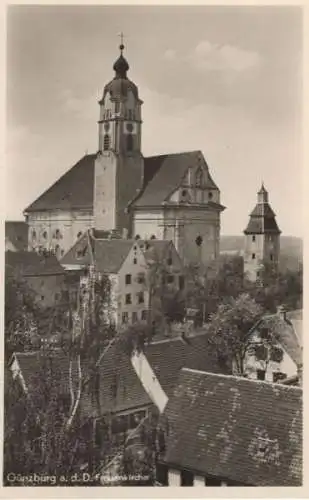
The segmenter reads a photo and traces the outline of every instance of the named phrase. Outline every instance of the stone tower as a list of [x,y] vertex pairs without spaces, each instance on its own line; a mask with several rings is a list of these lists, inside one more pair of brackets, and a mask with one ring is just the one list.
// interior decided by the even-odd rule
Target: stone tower
[[263,183],[261,188],[257,195],[257,203],[253,211],[251,212],[249,222],[244,232],[245,236],[244,261],[244,271],[250,281],[255,281],[259,278],[259,274],[264,263],[273,266],[275,272],[278,268],[280,248],[280,232],[275,218],[275,214],[269,204],[268,195]]
[[94,197],[94,225],[96,229],[115,230],[120,233],[124,232],[130,236],[132,231],[132,220],[126,209],[129,202],[137,195],[143,184],[144,161],[141,151],[141,108],[142,102],[139,98],[137,86],[127,78],[129,67],[127,60],[123,56],[124,45],[120,44],[120,57],[114,63],[113,68],[115,72],[114,78],[105,86],[102,99],[98,102],[100,106],[99,133],[99,150],[95,162]]

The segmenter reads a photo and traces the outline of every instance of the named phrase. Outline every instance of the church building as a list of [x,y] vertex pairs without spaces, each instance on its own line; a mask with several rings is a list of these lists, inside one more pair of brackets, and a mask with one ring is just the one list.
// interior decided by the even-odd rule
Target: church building
[[269,264],[276,272],[278,268],[280,249],[280,236],[281,232],[278,227],[274,213],[269,203],[268,193],[263,184],[257,195],[257,203],[253,211],[251,212],[249,222],[244,232],[245,236],[244,263],[244,271],[249,279],[252,281],[259,279],[259,275],[263,264]]
[[224,208],[220,202],[220,192],[214,181],[201,151],[182,152],[149,157],[144,157],[142,153],[142,101],[137,87],[127,76],[129,65],[123,54],[124,45],[120,44],[120,55],[114,64],[115,77],[105,86],[99,105],[98,138],[98,152],[84,156],[24,211],[29,227],[28,250],[52,250],[60,259],[89,228],[116,233],[124,238],[172,240],[184,263],[205,263],[219,254],[220,229],[220,215]]

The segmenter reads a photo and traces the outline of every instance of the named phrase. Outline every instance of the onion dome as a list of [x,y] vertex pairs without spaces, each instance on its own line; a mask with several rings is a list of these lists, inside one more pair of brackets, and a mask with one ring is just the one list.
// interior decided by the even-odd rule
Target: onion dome
[[106,94],[109,92],[112,98],[117,98],[126,97],[129,90],[132,92],[136,99],[138,99],[138,90],[136,85],[132,81],[128,79],[127,74],[128,69],[129,71],[129,65],[123,54],[124,45],[122,43],[119,47],[120,51],[120,55],[113,65],[113,68],[115,72],[115,76],[104,88],[103,99],[99,102],[101,103],[103,102]]

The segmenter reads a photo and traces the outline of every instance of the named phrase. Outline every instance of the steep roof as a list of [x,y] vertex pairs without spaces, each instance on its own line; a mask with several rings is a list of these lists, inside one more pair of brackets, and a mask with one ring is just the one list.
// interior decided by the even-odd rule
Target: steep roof
[[5,236],[14,246],[18,250],[27,250],[28,244],[28,224],[23,221],[5,221]]
[[[145,354],[150,365],[168,397],[172,395],[180,369],[184,366],[202,369],[217,373],[230,373],[229,369],[220,365],[209,352],[207,335],[201,335],[189,339],[188,343],[179,338],[175,338],[151,343],[145,347]],[[121,346],[114,345],[99,363],[100,390],[100,406],[102,414],[112,411],[117,412],[151,404],[151,400],[143,388],[141,383],[132,366],[129,357]],[[88,414],[97,412],[97,407],[89,395],[83,398],[83,413]]]
[[66,210],[77,209],[93,209],[94,174],[94,165],[96,154],[90,154],[83,157],[70,169],[63,175],[49,188],[29,206],[25,210],[25,212],[31,212],[58,209]]
[[[117,237],[109,239],[92,238],[91,231],[87,231],[83,235],[64,256],[61,261],[61,265],[65,267],[76,266],[86,266],[91,264],[91,253],[92,253],[97,271],[107,273],[117,273],[131,249],[136,242],[135,240],[130,240],[120,239]],[[95,236],[100,236],[97,232]]]
[[268,202],[268,194],[263,185],[261,189],[258,193],[258,202],[253,210],[250,214],[249,222],[245,230],[244,229],[244,234],[263,234],[267,233],[272,234],[280,234],[281,231],[279,229],[275,218],[275,214]]
[[21,251],[16,252],[14,251],[7,251],[5,255],[5,270],[6,276],[12,276],[16,274],[26,277],[34,276],[53,275],[64,274],[65,272],[55,256],[51,255],[47,257],[39,255],[35,252]]
[[231,376],[217,375],[184,368],[180,373],[176,388],[165,409],[164,414],[168,418],[169,430],[165,454],[163,461],[178,468],[187,469],[224,480],[243,484],[259,486],[298,486],[302,484],[302,392],[300,388],[238,378]]
[[[46,370],[49,369],[59,382],[60,386],[58,391],[64,393],[69,393],[70,388],[69,383],[69,358],[62,349],[52,349],[47,352],[43,350],[28,352],[14,353],[10,361],[10,366],[15,358],[20,368],[21,374],[25,382],[27,389],[31,390],[36,385],[38,377],[42,377],[42,373]],[[76,382],[77,368],[74,362],[72,366],[73,378]]]
[[[163,203],[174,189],[179,186],[188,168],[191,167],[199,166],[202,155],[201,151],[188,152],[163,155],[145,158],[145,171],[144,176],[145,182],[145,186],[142,192],[133,202],[134,207],[149,206],[156,206]],[[208,172],[208,187],[214,189],[218,189]]]
[[[84,209],[93,210],[94,198],[94,169],[96,154],[89,154],[82,158],[38,198],[30,205],[25,210],[26,213],[30,212],[59,209],[65,210],[78,209]],[[200,151],[189,152],[156,156],[144,158],[144,189],[134,203],[134,206],[155,205],[161,204],[176,186],[180,184],[182,178],[189,166],[197,166],[202,155]],[[218,189],[216,185],[208,173],[208,187],[214,189]]]

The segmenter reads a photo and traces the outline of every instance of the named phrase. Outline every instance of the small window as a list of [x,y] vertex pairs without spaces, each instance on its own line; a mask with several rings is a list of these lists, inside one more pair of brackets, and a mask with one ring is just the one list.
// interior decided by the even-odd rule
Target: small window
[[254,260],[256,256],[255,253],[252,253],[252,259]]
[[174,276],[173,275],[169,275],[167,278],[167,282],[169,283],[173,283],[174,281]]
[[122,322],[123,324],[127,324],[128,322],[128,312],[123,312],[122,315]]
[[213,199],[213,194],[214,193],[210,192],[208,194],[208,199],[211,200]]
[[140,273],[138,276],[137,280],[139,284],[141,284],[145,283],[145,277],[144,273]]
[[59,293],[55,293],[55,300],[58,301],[60,297],[60,294]]
[[140,239],[140,235],[138,234],[135,236],[135,240],[139,240]]
[[137,264],[137,258],[134,258],[133,260],[133,264]]
[[43,234],[43,238],[46,239],[47,239],[47,231],[44,231]]
[[138,304],[140,304],[144,303],[144,293],[142,292],[140,292],[137,294]]
[[252,237],[252,241],[255,242],[256,241],[256,237],[254,234]]
[[200,235],[198,235],[195,241],[196,245],[199,247],[202,245],[203,239]]
[[167,264],[170,265],[172,265],[172,258],[170,255],[167,260]]
[[82,235],[82,231],[79,231],[77,235],[77,239],[79,239]]
[[182,190],[182,197],[185,197],[187,195],[187,191],[186,190]]
[[273,372],[273,382],[275,383],[281,380],[283,380],[287,378],[287,377],[286,373],[280,372]]
[[133,311],[135,312],[132,312],[132,323],[136,323],[138,319],[137,312]]
[[130,285],[131,283],[131,274],[126,274],[125,277],[125,283],[126,285]]
[[143,310],[141,314],[141,319],[142,321],[146,321],[147,319],[147,311],[145,310]]
[[35,240],[36,238],[36,232],[34,229],[32,232],[32,239]]
[[183,471],[182,469],[181,474],[181,486],[193,486],[194,477],[193,473],[192,473],[188,471]]
[[260,380],[265,380],[265,374],[266,374],[265,370],[259,369],[257,369],[257,379]]
[[125,304],[131,304],[131,294],[126,294],[125,297]]
[[152,240],[156,239],[156,237],[157,236],[153,235],[149,238]]
[[44,295],[41,295],[41,300],[44,301],[45,297]]
[[273,254],[270,254],[270,260],[273,261]]

